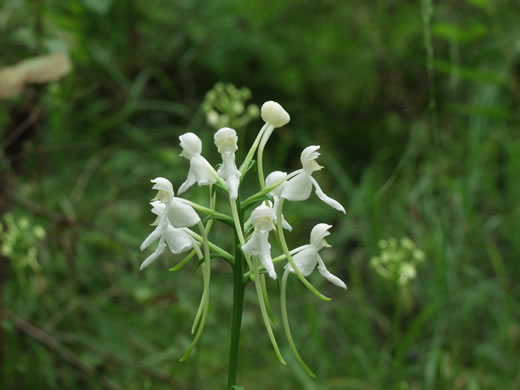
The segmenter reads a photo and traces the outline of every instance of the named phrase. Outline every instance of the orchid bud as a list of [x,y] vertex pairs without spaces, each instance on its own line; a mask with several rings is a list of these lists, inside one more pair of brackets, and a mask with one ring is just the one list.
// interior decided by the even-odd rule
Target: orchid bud
[[261,110],[261,116],[263,120],[267,123],[271,124],[275,128],[282,127],[290,121],[290,115],[285,111],[281,105],[273,101],[267,101],[262,105]]

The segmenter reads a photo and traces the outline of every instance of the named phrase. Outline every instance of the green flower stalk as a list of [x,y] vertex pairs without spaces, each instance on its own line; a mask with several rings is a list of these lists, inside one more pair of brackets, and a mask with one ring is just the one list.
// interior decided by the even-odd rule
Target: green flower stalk
[[[345,210],[340,203],[326,195],[312,175],[323,168],[316,163],[319,146],[310,146],[304,149],[301,155],[302,168],[289,174],[276,170],[264,178],[263,156],[267,143],[275,128],[286,125],[290,119],[289,114],[277,102],[269,101],[262,106],[261,115],[265,122],[239,169],[236,164],[236,153],[239,148],[237,132],[231,127],[221,127],[214,135],[214,142],[223,161],[217,171],[202,155],[202,142],[196,134],[189,132],[180,136],[181,156],[189,160],[189,170],[186,179],[178,189],[180,195],[195,185],[209,187],[209,205],[201,205],[175,195],[172,184],[168,179],[160,177],[152,180],[153,188],[159,192],[151,202],[152,212],[155,216],[154,229],[141,245],[142,251],[158,240],[157,248],[143,261],[140,268],[144,269],[154,262],[168,249],[172,254],[189,253],[171,271],[181,270],[192,258],[197,258],[202,275],[203,292],[191,329],[194,339],[180,360],[186,360],[202,338],[209,312],[212,261],[221,259],[229,264],[233,273],[233,307],[231,317],[231,330],[228,375],[228,389],[237,386],[241,324],[245,289],[250,282],[254,284],[261,315],[275,354],[282,365],[286,363],[280,352],[272,324],[274,316],[270,308],[266,274],[273,280],[277,279],[277,265],[285,265],[281,285],[281,311],[282,323],[289,346],[296,359],[310,376],[316,377],[298,353],[289,324],[286,298],[288,277],[292,272],[312,292],[322,300],[331,300],[318,291],[306,279],[316,267],[322,276],[334,284],[346,289],[345,283],[329,272],[319,254],[320,249],[329,246],[325,239],[329,234],[330,225],[323,223],[316,225],[311,232],[310,244],[290,250],[286,242],[284,230],[289,232],[293,229],[282,213],[284,201],[303,201],[309,197],[313,188],[320,200],[345,214]],[[209,239],[214,221],[221,222],[233,230],[234,244],[232,254]],[[255,153],[257,158],[259,190],[241,202],[241,183],[253,164]],[[218,210],[218,191],[224,192],[231,209],[231,216]],[[274,233],[280,254],[273,259],[271,252],[273,248],[269,240]],[[191,230],[197,224],[198,232]],[[233,102],[227,102],[226,106],[233,106]],[[204,214],[204,224],[199,213]],[[251,213],[244,217],[251,207]]]

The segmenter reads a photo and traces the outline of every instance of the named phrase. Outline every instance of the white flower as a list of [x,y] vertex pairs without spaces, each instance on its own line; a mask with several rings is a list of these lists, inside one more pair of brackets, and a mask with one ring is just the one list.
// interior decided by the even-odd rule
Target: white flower
[[159,200],[161,202],[165,204],[164,213],[167,217],[170,223],[175,227],[179,228],[186,227],[190,227],[196,224],[200,221],[200,217],[190,205],[186,204],[184,199],[180,198],[174,196],[173,186],[169,180],[161,177],[158,177],[150,181],[155,185],[151,188],[159,191],[153,201]]
[[[277,171],[273,171],[267,176],[265,180],[266,184],[266,188],[278,182],[284,180],[287,176],[286,172]],[[285,184],[284,182],[277,187],[268,193],[273,197],[274,202],[273,207],[274,210],[277,210],[279,201]],[[291,225],[287,222],[282,213],[282,225],[285,230],[292,231]],[[276,223],[276,216],[275,221]]]
[[191,249],[197,244],[193,237],[189,233],[189,229],[185,228],[176,228],[172,226],[168,219],[166,210],[168,205],[160,201],[151,201],[152,209],[152,213],[157,214],[157,220],[151,225],[156,227],[152,233],[144,240],[140,247],[141,251],[142,251],[159,238],[159,243],[156,249],[140,266],[140,270],[142,270],[153,262],[163,253],[167,246],[173,254],[181,253]]
[[175,254],[180,253],[193,248],[196,243],[189,233],[190,232],[187,228],[200,222],[200,218],[192,207],[184,203],[183,199],[175,197],[172,184],[168,179],[160,177],[150,180],[154,184],[152,188],[159,191],[151,203],[152,207],[152,212],[158,216],[152,225],[156,227],[141,245],[140,249],[143,250],[159,238],[159,243],[157,248],[142,264],[140,268],[141,270],[157,259],[164,251],[167,245],[171,252]]
[[301,154],[302,169],[293,173],[294,176],[284,183],[284,185],[281,197],[291,201],[300,201],[305,200],[311,195],[313,185],[314,186],[316,195],[325,203],[334,208],[345,213],[345,210],[341,204],[335,200],[327,196],[321,189],[317,181],[312,177],[312,173],[323,168],[315,160],[319,157],[320,153],[317,151],[321,146],[310,146],[305,148]]
[[234,129],[225,127],[217,131],[214,136],[214,140],[219,152],[222,156],[222,164],[218,171],[219,176],[225,180],[230,192],[230,200],[236,200],[238,196],[238,189],[240,182],[241,173],[238,169],[235,163],[235,152],[238,148],[237,144],[238,138]]
[[290,117],[288,113],[284,110],[282,106],[276,102],[272,101],[267,101],[262,105],[261,110],[261,116],[263,120],[267,123],[271,124],[275,128],[282,127],[290,121]]
[[[309,276],[318,264],[319,273],[332,283],[339,287],[346,289],[347,287],[343,281],[328,271],[318,252],[324,247],[330,247],[330,245],[326,242],[325,237],[331,234],[327,231],[333,226],[322,223],[316,225],[312,230],[310,236],[310,244],[298,248],[292,251],[294,262],[303,276]],[[289,271],[294,273],[293,267],[289,264],[286,265]]]
[[276,279],[277,276],[274,267],[270,251],[271,247],[268,241],[269,232],[274,228],[273,224],[275,216],[272,208],[263,204],[255,208],[251,215],[251,220],[254,227],[254,231],[248,242],[242,246],[243,253],[255,256],[259,256],[262,264],[272,279]]
[[202,143],[199,137],[193,133],[189,132],[189,133],[184,134],[179,137],[181,146],[183,149],[181,156],[189,160],[190,160],[190,167],[186,181],[181,186],[178,191],[180,194],[184,192],[194,184],[196,183],[200,186],[207,185],[211,185],[215,183],[217,179],[213,176],[211,164],[201,155],[202,149]]

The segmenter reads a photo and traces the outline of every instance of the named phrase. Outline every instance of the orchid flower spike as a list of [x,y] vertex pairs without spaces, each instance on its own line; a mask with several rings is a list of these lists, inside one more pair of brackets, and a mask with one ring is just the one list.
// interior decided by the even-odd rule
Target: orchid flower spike
[[[265,180],[266,184],[266,188],[278,182],[284,180],[287,176],[287,172],[277,171],[273,171],[267,176]],[[280,199],[285,183],[284,182],[270,192],[269,193],[274,199],[273,209],[277,210]],[[282,213],[282,225],[285,230],[292,231],[292,226],[287,222]],[[276,223],[276,216],[275,221]]]
[[274,267],[270,251],[271,247],[268,241],[268,237],[269,233],[274,227],[275,212],[272,208],[263,204],[254,209],[251,215],[251,220],[254,227],[254,231],[248,242],[242,246],[242,251],[246,254],[254,256],[259,256],[262,264],[272,279],[276,279],[277,276]]
[[214,140],[219,152],[222,156],[222,164],[218,171],[218,175],[224,179],[229,189],[230,199],[232,200],[236,200],[238,196],[238,189],[240,182],[241,173],[235,163],[235,153],[238,148],[237,144],[238,138],[235,129],[225,127],[217,131],[214,136]]
[[324,202],[330,206],[346,214],[344,207],[337,201],[329,197],[323,192],[318,183],[312,176],[314,172],[323,169],[315,160],[319,157],[320,153],[318,152],[319,146],[309,146],[302,151],[301,156],[302,169],[293,173],[294,176],[284,183],[284,185],[281,197],[291,201],[302,201],[308,199],[312,191],[312,187],[314,186],[316,195]]
[[201,155],[202,149],[202,143],[199,137],[193,133],[189,132],[180,136],[179,138],[181,146],[183,150],[180,155],[190,161],[190,166],[187,179],[180,187],[178,191],[180,195],[192,186],[195,182],[199,186],[215,184],[216,180],[213,173],[213,169],[207,160]]
[[[339,287],[346,289],[347,287],[343,281],[328,271],[318,252],[324,247],[330,247],[330,245],[326,242],[325,237],[331,234],[327,231],[333,226],[322,223],[315,225],[310,234],[310,244],[302,246],[291,252],[295,263],[302,275],[306,277],[311,274],[318,264],[318,270],[322,276],[332,283]],[[293,267],[289,264],[285,266],[290,272],[294,273]]]
[[190,233],[190,230],[186,228],[175,228],[169,221],[165,212],[166,204],[160,201],[151,202],[152,208],[152,212],[158,216],[152,226],[157,226],[154,230],[143,242],[140,247],[141,251],[148,247],[153,242],[159,238],[159,243],[156,250],[140,265],[140,270],[142,270],[153,262],[163,253],[167,246],[173,254],[181,253],[189,250],[198,245],[197,243]]

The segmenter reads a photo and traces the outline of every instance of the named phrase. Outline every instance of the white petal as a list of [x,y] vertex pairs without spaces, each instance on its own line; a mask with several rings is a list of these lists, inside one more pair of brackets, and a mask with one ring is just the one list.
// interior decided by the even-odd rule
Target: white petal
[[319,262],[318,269],[320,273],[320,274],[333,284],[346,290],[347,288],[346,284],[340,279],[336,276],[330,273],[327,269],[323,261],[319,255],[318,256],[318,264]]
[[235,201],[238,197],[238,190],[240,182],[239,176],[232,176],[227,179],[226,178],[226,183],[230,191],[230,199]]
[[169,248],[172,253],[176,254],[184,252],[192,248],[193,246],[193,240],[191,236],[182,228],[175,228],[170,225],[164,233],[164,237]]
[[330,206],[346,214],[346,212],[344,208],[340,203],[333,199],[327,196],[321,189],[318,183],[315,179],[311,177],[312,183],[315,187],[315,192],[318,197],[324,202]]
[[182,194],[194,184],[197,182],[196,178],[190,167],[190,171],[189,169],[188,174],[186,181],[180,186],[178,190],[178,194]]
[[173,226],[177,228],[190,227],[196,224],[200,221],[200,217],[198,215],[192,207],[184,203],[179,198],[173,198],[169,205],[167,213],[168,219]]
[[259,253],[257,254],[260,258],[262,264],[272,279],[276,279],[277,277],[272,259],[270,250],[271,246],[268,241],[268,232],[258,232]]
[[193,133],[189,132],[184,134],[179,137],[181,147],[183,148],[183,153],[182,151],[181,156],[191,160],[193,156],[201,154],[202,150],[202,143],[199,137]]
[[166,247],[166,244],[165,244],[163,239],[161,239],[157,248],[149,257],[144,260],[140,267],[140,271],[146,267],[156,260],[164,251]]
[[218,172],[219,176],[226,180],[226,183],[230,191],[230,200],[236,200],[238,196],[238,188],[240,183],[240,179],[241,173],[236,166],[235,161],[235,153],[222,153],[222,157],[223,163],[220,168]]
[[231,128],[225,127],[218,130],[214,135],[214,141],[219,153],[234,153],[238,149],[237,144],[238,138],[235,130]]
[[154,229],[150,235],[146,237],[142,244],[141,243],[140,250],[142,251],[146,248],[153,242],[157,240],[162,234],[165,230],[166,226],[165,224],[160,222],[156,228]]
[[162,177],[158,177],[150,181],[154,184],[152,188],[153,189],[160,191],[164,191],[168,193],[170,198],[174,196],[174,193],[172,183],[167,179]]
[[152,207],[152,208],[151,212],[159,216],[162,215],[163,212],[166,206],[166,204],[160,201],[154,201],[150,202],[150,204]]
[[[267,176],[265,180],[266,184],[266,187],[273,185],[287,177],[287,173],[286,172],[278,171],[273,171]],[[285,183],[283,183],[277,187],[269,193],[275,198],[280,196],[282,192]]]
[[205,158],[199,155],[195,155],[190,161],[190,169],[188,175],[192,174],[195,178],[199,186],[209,185],[214,184],[216,180],[209,168],[209,164]]
[[291,225],[287,222],[282,213],[282,225],[283,229],[287,230],[288,231],[292,231],[293,229]]
[[302,171],[291,179],[285,182],[281,197],[291,201],[302,201],[308,199],[312,191],[312,187],[311,176],[304,171]]
[[300,252],[305,249],[311,246],[312,245],[307,244],[299,247],[295,248],[290,251],[290,254],[294,256],[296,253]]
[[[310,244],[308,246],[293,256],[293,259],[300,272],[303,276],[307,276],[311,274],[314,269],[315,268],[319,258],[318,254],[314,248]],[[291,272],[294,272],[294,270],[290,264],[288,264],[288,267]]]
[[[272,279],[275,280],[277,279],[277,275],[275,271],[274,266],[271,255],[270,250],[260,256],[260,261],[261,259],[262,264]],[[269,247],[270,249],[270,245],[268,243]]]
[[254,231],[251,237],[242,247],[242,251],[246,254],[250,255],[257,256],[260,254],[262,245],[261,245],[260,241],[261,235],[258,231]]
[[302,166],[304,169],[310,165],[312,165],[312,162],[317,159],[320,155],[319,151],[317,150],[321,147],[318,145],[312,145],[307,147],[302,151],[300,159],[301,161]]
[[326,237],[330,235],[329,229],[332,228],[332,225],[324,224],[325,223],[321,223],[316,225],[315,225],[311,231],[310,236],[310,243],[318,250],[322,248],[323,246],[323,242],[322,240]]
[[272,101],[267,101],[262,105],[261,110],[261,116],[264,121],[271,124],[271,125],[276,128],[286,125],[290,120],[290,116],[283,108],[279,103]]
[[263,203],[254,209],[251,215],[251,220],[255,228],[255,231],[259,231],[268,232],[274,229],[273,224],[275,218],[275,214],[274,210],[270,207]]

